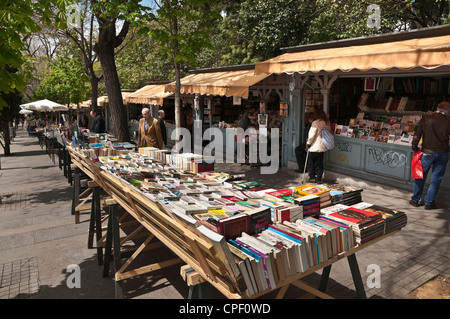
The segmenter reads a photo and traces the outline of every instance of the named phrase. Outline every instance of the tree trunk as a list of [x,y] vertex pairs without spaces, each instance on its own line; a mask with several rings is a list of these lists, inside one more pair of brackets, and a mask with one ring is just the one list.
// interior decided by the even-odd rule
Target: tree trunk
[[91,110],[95,108],[97,108],[98,88],[98,84],[100,80],[100,79],[94,76],[91,76],[90,78],[91,90]]
[[[99,57],[105,82],[110,108],[110,114],[113,132],[114,132],[115,136],[119,141],[126,142],[130,141],[130,137],[127,120],[126,109],[124,108],[120,84],[115,62],[114,47],[110,40],[108,41],[109,36],[105,36],[106,39],[99,39],[99,41],[94,48]],[[115,32],[114,27],[113,29],[106,32]]]
[[179,63],[175,61],[174,65],[175,69],[175,73],[176,77],[175,82],[176,82],[175,89],[174,98],[175,96],[175,124],[177,132],[177,141],[181,140],[180,139],[178,135],[181,122],[181,102],[180,104],[181,99],[181,95],[180,91],[181,87],[180,70],[180,68]]
[[11,141],[10,136],[10,124],[7,120],[6,122],[2,122],[4,131],[4,156],[6,157],[11,155],[10,146]]

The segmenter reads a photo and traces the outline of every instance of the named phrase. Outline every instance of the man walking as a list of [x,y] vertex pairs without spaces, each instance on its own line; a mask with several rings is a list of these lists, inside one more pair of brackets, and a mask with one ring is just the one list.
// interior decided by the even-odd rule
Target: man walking
[[446,166],[449,159],[449,147],[450,121],[447,117],[450,109],[450,102],[442,102],[437,106],[437,110],[431,115],[424,117],[419,123],[412,142],[412,150],[415,152],[419,150],[418,144],[422,138],[422,150],[423,154],[421,160],[423,171],[423,179],[415,179],[414,183],[413,194],[409,203],[414,207],[418,207],[422,205],[421,199],[428,172],[432,167],[432,174],[429,188],[424,199],[425,209],[429,210],[437,208],[434,201],[444,175],[446,170]]

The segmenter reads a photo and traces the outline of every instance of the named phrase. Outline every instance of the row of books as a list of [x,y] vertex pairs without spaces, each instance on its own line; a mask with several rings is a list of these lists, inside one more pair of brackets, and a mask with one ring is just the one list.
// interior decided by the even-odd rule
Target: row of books
[[[200,232],[219,245],[221,254],[234,276],[243,278],[245,283],[245,291],[249,297],[265,290],[276,288],[279,282],[289,277],[307,270],[359,245],[400,228],[406,224],[406,214],[400,213],[390,216],[371,211],[372,206],[355,203],[362,190],[335,184],[306,184],[291,188],[277,189],[267,187],[256,181],[246,180],[224,173],[211,171],[196,174],[158,162],[141,154],[130,154],[126,156],[100,158],[102,167],[128,183],[154,202],[159,203],[163,211],[192,229]],[[348,194],[349,201],[344,201]]]
[[244,278],[247,288],[246,293],[250,296],[262,291],[276,288],[278,282],[328,260],[354,247],[404,227],[407,222],[406,213],[363,202],[352,206],[337,204],[321,210],[320,218],[309,217],[292,222],[286,221],[269,225],[265,230],[253,236],[245,233],[233,240],[228,240],[227,244]]
[[85,144],[85,143],[81,144],[77,144],[77,140],[78,139],[74,138],[74,145],[80,152],[94,161],[97,161],[99,157],[106,156],[115,156],[124,154],[125,155],[130,154],[128,153],[133,152],[136,147],[133,143],[116,143],[118,142],[113,143],[110,141]]
[[391,97],[379,99],[377,100],[374,96],[369,93],[363,93],[358,101],[357,108],[364,111],[382,111],[388,113],[396,113],[413,114],[418,112],[423,113],[433,112],[436,106],[440,101],[434,97],[428,97],[425,99],[412,99],[406,96],[397,99],[391,96]]
[[188,171],[195,173],[210,171],[214,170],[214,164],[212,160],[205,157],[205,156],[192,153],[177,153],[170,150],[162,150],[157,148],[149,147],[142,147],[144,148],[139,148],[138,152],[141,154],[151,158],[156,161],[159,162],[172,165],[183,170]]
[[416,128],[421,118],[421,115],[406,115],[402,117],[397,117],[377,116],[375,120],[366,119],[366,113],[360,112],[357,118],[350,119],[349,125],[334,125],[334,134],[348,137],[365,139],[373,141],[398,144],[406,145],[410,145]]

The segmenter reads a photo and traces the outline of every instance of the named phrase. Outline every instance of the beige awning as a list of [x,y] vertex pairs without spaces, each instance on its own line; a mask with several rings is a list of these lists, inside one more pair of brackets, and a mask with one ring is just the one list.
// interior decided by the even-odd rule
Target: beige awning
[[[198,94],[207,95],[232,96],[248,98],[249,91],[249,87],[259,82],[269,76],[265,74],[257,75],[254,74],[254,68],[244,70],[223,71],[217,72],[208,72],[192,74],[181,79],[181,86],[180,90],[182,94]],[[166,92],[175,92],[175,82],[165,85]]]
[[[109,96],[105,95],[97,98],[97,105],[101,107],[103,107],[109,102],[108,97]],[[134,92],[121,92],[123,101],[123,104],[126,105],[126,98]],[[91,102],[90,100],[89,102]]]
[[164,99],[172,95],[174,93],[165,92],[165,84],[150,84],[152,85],[147,85],[140,89],[128,95],[126,99],[126,103],[148,104],[153,105],[163,105]]
[[450,65],[450,35],[439,36],[413,39],[391,42],[330,48],[297,52],[289,52],[269,60],[256,64],[255,69],[255,74],[270,74],[274,73],[279,74],[284,73],[291,74],[295,72],[301,73],[326,71],[327,72],[339,71],[348,72],[354,70],[366,71],[373,70],[386,71],[393,68],[397,68],[407,70],[415,68],[432,69],[442,66],[446,66]]

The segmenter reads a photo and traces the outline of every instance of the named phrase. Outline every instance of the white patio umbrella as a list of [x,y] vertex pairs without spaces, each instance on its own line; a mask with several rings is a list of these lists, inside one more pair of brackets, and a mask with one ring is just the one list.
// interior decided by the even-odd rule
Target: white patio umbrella
[[39,111],[57,112],[58,111],[68,111],[68,107],[64,105],[45,99],[43,100],[23,104],[19,106],[23,109]]
[[23,115],[27,114],[30,114],[34,112],[32,111],[27,109],[23,109],[19,111],[19,114],[25,114]]

